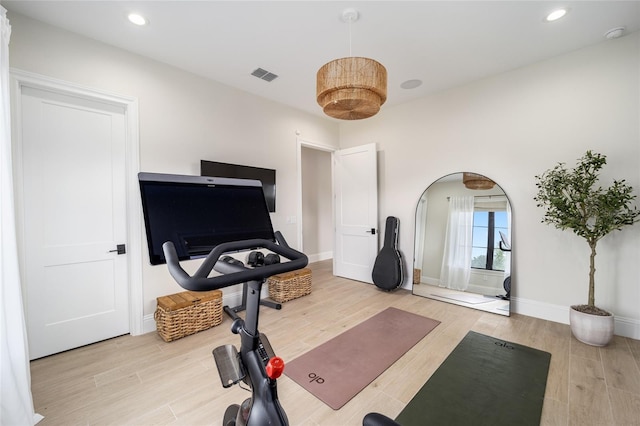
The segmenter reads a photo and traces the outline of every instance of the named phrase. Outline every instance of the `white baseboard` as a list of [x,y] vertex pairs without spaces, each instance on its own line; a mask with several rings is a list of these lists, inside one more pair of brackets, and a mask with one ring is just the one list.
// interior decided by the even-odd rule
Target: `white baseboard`
[[569,311],[567,306],[557,305],[550,304],[531,300],[514,297],[511,297],[511,312],[542,319],[565,324],[569,324]]
[[422,283],[430,285],[438,286],[440,285],[440,281],[439,278],[428,277],[423,275],[423,276],[420,277],[421,284]]
[[[514,297],[511,297],[511,312],[532,317],[565,324],[569,324],[569,306],[557,305]],[[640,340],[640,320],[616,316],[615,319],[615,334],[621,336],[630,338]],[[230,287],[233,291],[226,289],[223,292],[223,305],[234,306],[240,305],[242,300],[242,286]],[[143,316],[143,329],[144,333],[155,332],[156,328],[155,320],[153,314]],[[267,286],[263,286],[262,293],[262,297],[268,297],[268,290]]]
[[615,325],[614,334],[638,340],[640,340],[640,320],[632,319],[623,317],[619,317],[615,316]]
[[316,254],[307,255],[310,263],[331,259],[333,258],[333,252],[331,251],[326,251],[328,252],[324,252]]
[[145,315],[143,318],[143,334],[154,332],[157,330],[155,321],[153,313],[149,315]]
[[[511,299],[511,312],[537,318],[565,324],[569,324],[569,306],[557,305],[513,297]],[[615,335],[626,337],[638,340],[640,340],[640,320],[616,316],[615,319]]]

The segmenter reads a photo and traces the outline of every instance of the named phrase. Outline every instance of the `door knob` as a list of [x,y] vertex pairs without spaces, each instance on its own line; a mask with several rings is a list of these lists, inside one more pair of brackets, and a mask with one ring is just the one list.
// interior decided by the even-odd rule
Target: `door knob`
[[126,252],[125,244],[118,244],[115,250],[109,250],[109,252],[115,252],[119,255],[127,253]]

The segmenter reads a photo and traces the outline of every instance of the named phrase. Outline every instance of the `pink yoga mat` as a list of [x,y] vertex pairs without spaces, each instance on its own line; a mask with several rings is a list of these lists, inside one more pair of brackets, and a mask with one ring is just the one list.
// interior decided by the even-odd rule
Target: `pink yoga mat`
[[362,390],[437,326],[440,322],[426,317],[390,307],[290,362],[286,363],[284,373],[293,380],[333,409],[338,410]]

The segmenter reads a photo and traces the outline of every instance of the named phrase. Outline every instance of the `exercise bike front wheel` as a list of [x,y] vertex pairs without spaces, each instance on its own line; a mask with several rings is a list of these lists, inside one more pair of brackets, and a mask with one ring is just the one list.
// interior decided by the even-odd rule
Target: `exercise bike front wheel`
[[240,408],[241,407],[237,404],[233,404],[228,407],[225,411],[223,419],[223,425],[226,426],[235,426],[236,424],[236,420],[238,412]]
[[251,410],[252,400],[251,398],[247,398],[241,405],[235,404],[229,406],[225,411],[223,419],[223,426],[246,426],[248,422],[248,418]]

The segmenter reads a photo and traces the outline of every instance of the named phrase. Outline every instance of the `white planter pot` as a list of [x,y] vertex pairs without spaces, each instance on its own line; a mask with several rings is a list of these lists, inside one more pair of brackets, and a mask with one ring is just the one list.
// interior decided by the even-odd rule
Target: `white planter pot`
[[614,331],[614,315],[602,316],[582,313],[570,307],[570,326],[572,333],[576,339],[586,344],[594,346],[605,346],[611,341]]

